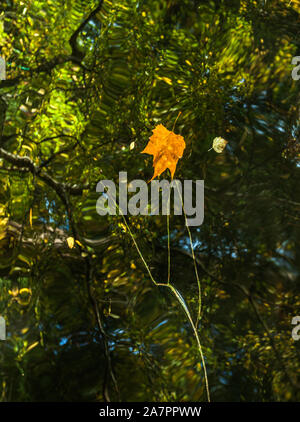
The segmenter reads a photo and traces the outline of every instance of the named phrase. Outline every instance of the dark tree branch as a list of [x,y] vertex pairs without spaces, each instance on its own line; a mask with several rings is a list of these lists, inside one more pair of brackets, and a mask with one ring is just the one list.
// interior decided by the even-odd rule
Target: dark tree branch
[[0,156],[10,163],[17,167],[21,167],[26,168],[34,174],[36,174],[38,169],[38,167],[34,164],[30,158],[25,156],[25,157],[10,153],[1,147],[0,148]]

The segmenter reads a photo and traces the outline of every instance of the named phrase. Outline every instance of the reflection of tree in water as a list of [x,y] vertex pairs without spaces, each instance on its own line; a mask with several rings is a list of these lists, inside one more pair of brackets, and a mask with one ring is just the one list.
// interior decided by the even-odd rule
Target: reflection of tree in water
[[[140,154],[158,123],[170,129],[180,111],[175,131],[187,142],[184,154],[177,164],[176,175],[180,180],[205,180],[205,216],[202,226],[191,228],[195,257],[202,293],[202,310],[199,331],[206,363],[212,401],[299,401],[299,342],[293,341],[291,320],[299,310],[299,83],[291,78],[292,58],[299,55],[298,35],[299,7],[295,2],[210,2],[153,0],[138,3],[130,1],[100,2],[98,7],[78,0],[67,7],[65,2],[49,1],[9,4],[3,2],[4,15],[0,29],[1,56],[8,62],[6,80],[0,81],[1,176],[0,195],[0,311],[7,323],[7,340],[1,343],[1,398],[5,401],[85,401],[121,399],[125,401],[206,400],[203,372],[192,330],[174,297],[163,287],[153,286],[128,233],[128,228],[120,216],[99,216],[96,211],[96,184],[101,179],[116,180],[120,171],[128,171],[128,180],[141,179],[148,181],[152,175],[151,158]],[[170,216],[171,280],[183,297],[195,321],[198,308],[198,290],[193,259],[183,216]],[[162,216],[127,216],[126,220],[155,279],[164,283],[168,278],[168,247],[166,218]],[[217,136],[229,142],[222,153],[208,152]],[[74,246],[69,249],[67,240],[74,238]]]

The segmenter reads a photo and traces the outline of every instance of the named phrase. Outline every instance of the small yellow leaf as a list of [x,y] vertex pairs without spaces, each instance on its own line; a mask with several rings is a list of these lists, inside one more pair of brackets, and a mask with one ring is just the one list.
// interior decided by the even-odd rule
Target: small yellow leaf
[[162,77],[161,79],[165,82],[170,85],[172,85],[172,80],[170,78],[166,77]]
[[6,227],[8,222],[8,218],[0,218],[0,240],[1,240],[6,237]]
[[26,350],[26,352],[30,351],[31,350],[39,344],[39,341],[38,341],[34,343],[29,346]]
[[21,290],[20,288],[19,294],[27,293],[31,295],[32,294],[31,289],[27,288],[22,288]]
[[74,246],[74,238],[72,237],[68,237],[67,240],[68,245],[71,250]]
[[126,225],[122,224],[124,223],[119,223],[118,226],[123,230],[121,231],[126,232],[127,230]]
[[16,287],[15,286],[12,290],[8,290],[8,292],[11,296],[15,297],[18,296],[19,292],[19,289]]
[[29,217],[30,226],[32,229],[32,208],[30,208]]
[[227,141],[221,137],[216,137],[215,139],[214,137],[212,148],[211,148],[207,151],[211,151],[209,150],[213,149],[218,153],[222,153],[228,142],[229,141]]
[[31,153],[32,149],[32,148],[26,145],[22,145],[22,148],[29,150]]

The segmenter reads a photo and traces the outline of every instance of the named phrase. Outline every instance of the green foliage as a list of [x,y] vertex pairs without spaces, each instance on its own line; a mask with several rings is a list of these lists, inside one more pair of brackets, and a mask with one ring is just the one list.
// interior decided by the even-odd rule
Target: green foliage
[[[183,179],[205,179],[205,217],[203,225],[192,229],[194,249],[202,290],[202,315],[198,330],[206,363],[212,401],[299,401],[299,343],[292,339],[292,316],[299,315],[300,207],[299,148],[299,83],[291,78],[291,58],[299,54],[298,26],[300,9],[298,2],[283,1],[111,0],[96,1],[26,0],[16,2],[0,0],[0,53],[7,61],[7,80],[0,82],[0,175],[0,312],[7,322],[7,340],[0,343],[0,395],[2,401],[98,401],[109,400],[140,401],[206,400],[204,376],[196,341],[185,314],[169,291],[152,283],[121,217],[117,216],[100,217],[96,212],[96,184],[101,179],[118,180],[119,171],[128,171],[128,180],[140,178],[150,180],[153,171],[150,157],[141,154],[156,124],[163,123],[170,131],[179,112],[176,130],[187,141],[184,156],[178,163],[176,177]],[[184,217],[174,216],[170,218],[171,281],[182,294],[195,321],[198,307],[198,290]],[[169,275],[165,216],[129,216],[126,220],[156,280],[163,284]],[[208,152],[214,138],[219,136],[229,141],[223,153]],[[68,248],[67,237],[75,238],[74,248]]]

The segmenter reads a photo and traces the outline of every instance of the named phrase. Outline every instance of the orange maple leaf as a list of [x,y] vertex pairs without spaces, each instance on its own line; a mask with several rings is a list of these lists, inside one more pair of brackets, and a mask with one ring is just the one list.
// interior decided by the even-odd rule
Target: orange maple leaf
[[153,130],[153,135],[149,139],[149,141],[146,147],[141,153],[145,153],[153,155],[153,162],[154,172],[153,176],[150,181],[152,181],[155,177],[159,176],[168,168],[171,174],[171,180],[173,178],[179,158],[181,158],[186,145],[184,139],[181,135],[177,135],[173,132],[168,130],[162,124],[158,124]]

